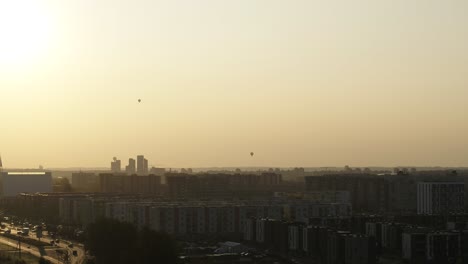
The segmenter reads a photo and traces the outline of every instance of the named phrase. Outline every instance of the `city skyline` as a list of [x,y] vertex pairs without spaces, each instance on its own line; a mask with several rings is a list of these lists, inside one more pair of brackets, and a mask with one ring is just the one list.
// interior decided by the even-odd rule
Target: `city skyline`
[[468,1],[410,1],[314,1],[298,0],[293,2],[275,1],[151,1],[109,0],[95,1],[20,0],[0,2],[0,109],[2,124],[0,148],[5,166],[10,168],[61,167],[107,167],[110,156],[128,157],[143,153],[159,167],[211,167],[260,166],[264,167],[377,166],[468,166],[468,124],[466,120],[468,91],[467,87],[468,51]]
[[468,263],[468,103],[468,1],[412,0],[377,1],[373,0],[233,0],[0,0],[0,263],[137,264],[235,264],[428,264]]

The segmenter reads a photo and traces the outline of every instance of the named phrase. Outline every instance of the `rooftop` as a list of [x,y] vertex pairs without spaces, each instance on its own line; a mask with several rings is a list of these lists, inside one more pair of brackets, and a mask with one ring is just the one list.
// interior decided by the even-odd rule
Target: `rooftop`
[[44,175],[47,173],[45,172],[9,172],[6,174],[11,175]]

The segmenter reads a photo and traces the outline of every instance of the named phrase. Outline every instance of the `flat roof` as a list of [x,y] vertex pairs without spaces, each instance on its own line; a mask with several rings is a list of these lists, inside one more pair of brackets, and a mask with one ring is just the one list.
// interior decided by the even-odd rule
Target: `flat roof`
[[6,174],[11,175],[44,175],[47,173],[45,172],[9,172]]

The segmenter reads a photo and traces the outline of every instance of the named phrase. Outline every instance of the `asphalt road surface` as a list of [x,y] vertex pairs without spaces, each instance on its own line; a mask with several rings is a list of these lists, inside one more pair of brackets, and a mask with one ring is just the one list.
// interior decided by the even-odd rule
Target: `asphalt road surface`
[[[70,261],[67,263],[76,264],[81,264],[85,263],[85,253],[83,245],[72,243],[74,244],[73,249],[67,246],[73,242],[69,241],[61,240],[57,245],[57,243],[53,246],[38,247],[25,243],[23,240],[21,244],[21,249],[22,253],[29,253],[38,257],[43,257],[53,263],[61,262],[61,254],[56,251],[67,251],[70,258]],[[4,236],[0,235],[0,243],[11,246],[17,248],[18,244],[18,240],[8,238]],[[11,234],[18,236],[25,237],[17,234],[16,228],[10,225],[6,224],[7,228],[11,229]],[[47,243],[51,241],[52,239],[44,235],[40,241]],[[30,239],[39,240],[35,234],[31,233],[26,237]],[[75,249],[78,255],[76,257],[72,254]]]

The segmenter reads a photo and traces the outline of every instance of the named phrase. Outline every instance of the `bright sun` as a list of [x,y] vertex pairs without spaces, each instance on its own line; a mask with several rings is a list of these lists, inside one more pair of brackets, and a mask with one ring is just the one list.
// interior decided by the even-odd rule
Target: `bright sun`
[[44,7],[40,5],[38,0],[0,0],[0,66],[23,66],[24,64],[31,63],[45,53],[50,44],[52,35],[52,25],[51,20]]

